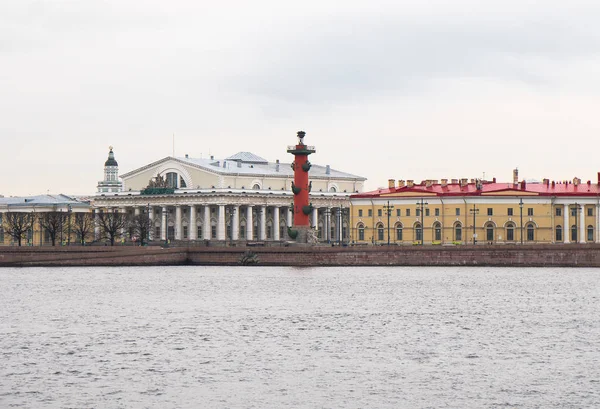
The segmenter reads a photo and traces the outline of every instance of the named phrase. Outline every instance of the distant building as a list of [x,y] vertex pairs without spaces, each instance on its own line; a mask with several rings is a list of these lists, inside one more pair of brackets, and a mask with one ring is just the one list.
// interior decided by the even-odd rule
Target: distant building
[[[287,227],[292,225],[291,206],[294,198],[291,189],[294,174],[290,163],[272,162],[250,152],[240,152],[226,158],[167,157],[121,175],[123,191],[103,191],[111,186],[103,181],[98,186],[98,192],[92,200],[95,211],[117,211],[131,214],[148,213],[152,221],[151,240],[192,241],[196,240],[275,241],[287,239]],[[314,209],[311,217],[312,225],[317,228],[321,240],[349,239],[349,195],[363,191],[365,178],[333,169],[328,165],[324,166],[313,164],[310,170],[312,185],[310,199]]]
[[106,161],[104,167],[104,179],[98,182],[97,189],[97,193],[110,193],[119,192],[123,190],[123,185],[119,178],[119,174],[118,163],[115,159],[112,146],[110,146],[109,149],[108,159]]
[[596,243],[600,242],[600,172],[596,182],[588,181],[584,183],[578,178],[568,181],[552,181],[545,179],[540,183],[519,182],[517,170],[515,170],[512,182],[502,183],[474,179],[428,180],[416,184],[411,180],[390,180],[388,188],[351,195],[351,240],[358,243],[388,244],[388,237],[391,244],[475,244]]

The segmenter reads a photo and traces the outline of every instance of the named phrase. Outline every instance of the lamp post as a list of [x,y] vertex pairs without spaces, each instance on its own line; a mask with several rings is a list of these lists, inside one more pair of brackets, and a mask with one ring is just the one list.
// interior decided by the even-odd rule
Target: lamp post
[[63,229],[63,224],[62,207],[60,210],[60,244],[62,247],[63,243],[63,233],[64,227]]
[[520,238],[521,246],[523,243],[523,210],[524,204],[522,198],[520,198],[519,206],[520,210]]
[[390,204],[389,200],[388,200],[386,205],[383,206],[383,209],[387,216],[387,245],[390,246],[390,217],[394,206]]
[[[417,201],[417,206],[420,206],[421,226],[421,245],[424,245],[424,207],[428,205],[428,203],[423,201],[425,200],[422,197],[418,203]],[[389,214],[388,216],[388,222],[389,220]]]
[[476,245],[476,237],[477,239],[476,230],[476,215],[478,214],[479,210],[480,209],[477,209],[475,204],[473,204],[473,208],[471,209],[469,209],[471,214],[473,215],[473,245]]
[[150,203],[148,203],[147,206],[148,223],[147,232],[147,245],[149,245],[150,239],[150,232],[151,226],[150,209]]
[[233,217],[236,210],[234,206],[230,209],[229,216],[229,225],[230,231],[229,229],[230,241],[230,246],[232,246],[233,242]]
[[71,230],[71,217],[72,207],[69,203],[68,208],[68,230],[67,245],[70,246]]

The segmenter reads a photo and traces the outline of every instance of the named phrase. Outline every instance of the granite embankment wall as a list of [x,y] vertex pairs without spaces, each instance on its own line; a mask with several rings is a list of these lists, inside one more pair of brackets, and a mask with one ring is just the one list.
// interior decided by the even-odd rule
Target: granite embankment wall
[[60,247],[56,248],[16,247],[0,248],[0,266],[75,266],[176,265],[239,265],[244,254],[249,251],[255,254],[259,266],[452,266],[559,266],[600,267],[600,245],[526,245],[464,246],[360,247],[218,247],[177,247],[173,248],[149,247]]

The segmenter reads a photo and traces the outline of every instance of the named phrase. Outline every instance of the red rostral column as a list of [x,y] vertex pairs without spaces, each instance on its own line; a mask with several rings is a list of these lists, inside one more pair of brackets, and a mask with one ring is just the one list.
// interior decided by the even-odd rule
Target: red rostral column
[[292,167],[294,171],[294,181],[292,185],[292,190],[294,194],[294,227],[301,227],[310,228],[310,218],[309,216],[312,211],[309,200],[310,185],[309,182],[309,172],[311,165],[308,159],[309,155],[316,152],[315,147],[305,145],[303,139],[305,136],[305,131],[297,131],[298,141],[297,145],[288,147],[287,152],[293,154],[295,158]]

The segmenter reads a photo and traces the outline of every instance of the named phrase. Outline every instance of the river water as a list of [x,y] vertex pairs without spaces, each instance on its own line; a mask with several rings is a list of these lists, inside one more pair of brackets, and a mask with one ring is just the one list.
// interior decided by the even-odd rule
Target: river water
[[0,408],[462,408],[600,408],[600,269],[430,268],[327,268],[189,267],[113,268],[0,268]]

